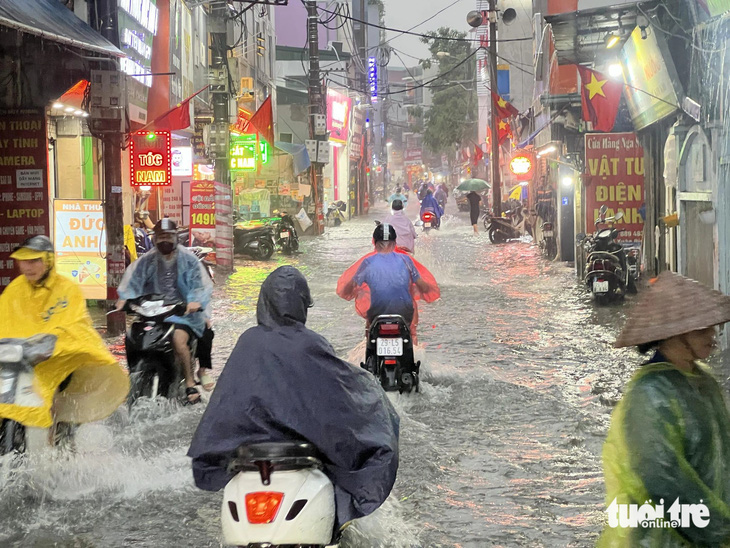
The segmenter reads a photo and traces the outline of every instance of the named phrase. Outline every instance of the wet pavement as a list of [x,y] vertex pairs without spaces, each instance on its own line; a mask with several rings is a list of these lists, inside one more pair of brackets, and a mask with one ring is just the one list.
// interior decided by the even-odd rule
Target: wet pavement
[[[443,289],[440,302],[421,305],[418,356],[424,361],[421,394],[391,396],[401,416],[401,464],[395,489],[383,508],[348,531],[342,547],[593,546],[604,521],[603,486],[600,453],[613,406],[640,359],[632,350],[615,350],[610,346],[630,304],[597,308],[577,282],[569,264],[545,262],[536,246],[526,242],[491,246],[485,234],[473,235],[467,216],[450,204],[441,230],[418,236],[415,256],[433,272]],[[195,489],[185,452],[204,406],[182,407],[168,403],[147,402],[129,414],[124,408],[102,423],[81,427],[75,454],[62,453],[0,467],[0,545],[29,547],[220,546],[220,493],[205,493]],[[302,253],[290,258],[279,255],[264,263],[239,259],[235,274],[216,286],[213,316],[215,326],[214,365],[218,373],[241,332],[255,324],[255,306],[260,284],[277,265],[294,264],[307,276],[316,302],[307,325],[329,339],[338,353],[356,363],[362,358],[363,320],[354,312],[354,304],[337,298],[333,289],[341,272],[369,249],[375,213],[332,229],[322,238],[303,240]],[[729,371],[717,358],[718,376],[727,389]],[[408,205],[411,218],[417,217],[417,202]],[[124,352],[117,339],[115,352]]]

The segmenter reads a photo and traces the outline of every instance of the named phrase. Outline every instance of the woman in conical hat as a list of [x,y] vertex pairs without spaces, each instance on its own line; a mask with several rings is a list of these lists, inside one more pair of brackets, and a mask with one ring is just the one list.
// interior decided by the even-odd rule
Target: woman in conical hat
[[[599,541],[599,546],[623,547],[632,546],[725,546],[730,544],[730,415],[719,385],[702,361],[710,356],[715,346],[716,327],[730,321],[730,297],[677,274],[666,272],[660,275],[652,287],[639,299],[616,343],[616,347],[636,346],[642,353],[653,351],[653,357],[639,369],[628,384],[624,397],[612,414],[611,427],[602,452],[607,493],[606,501],[608,522]],[[671,523],[679,517],[679,523]]]

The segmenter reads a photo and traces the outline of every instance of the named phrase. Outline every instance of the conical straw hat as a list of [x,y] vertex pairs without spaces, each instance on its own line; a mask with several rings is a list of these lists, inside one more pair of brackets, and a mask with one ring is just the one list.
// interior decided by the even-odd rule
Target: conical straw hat
[[618,348],[633,346],[664,340],[676,336],[718,325],[730,321],[730,297],[708,287],[698,282],[672,272],[665,271],[660,274],[654,284],[641,296],[631,312],[627,321],[614,346]]

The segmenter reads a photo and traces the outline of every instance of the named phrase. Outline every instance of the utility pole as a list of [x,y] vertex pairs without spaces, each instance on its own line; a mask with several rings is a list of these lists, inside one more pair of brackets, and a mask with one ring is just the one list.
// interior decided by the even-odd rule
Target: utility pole
[[[364,213],[364,196],[368,195],[370,201],[370,191],[368,177],[368,167],[370,164],[369,140],[370,126],[365,120],[369,120],[372,110],[370,107],[370,93],[368,93],[368,75],[363,72],[360,76],[361,87],[364,99],[362,104],[365,105],[365,112],[363,124],[363,141],[360,176],[360,182],[357,194],[358,196],[358,202],[357,209],[360,214]],[[360,0],[359,4],[360,8],[359,18],[361,19],[360,26],[360,41],[359,50],[363,67],[368,67],[367,44],[367,28],[364,22],[367,20],[366,9],[366,0]]]
[[[104,168],[104,218],[107,242],[106,264],[107,268],[107,304],[109,308],[118,297],[117,291],[124,273],[125,267],[121,159],[122,136],[121,129],[104,134],[102,151]],[[118,24],[118,6],[116,0],[106,0],[102,3],[101,34],[116,47],[120,47]],[[107,322],[107,334],[111,336],[119,335],[126,330],[125,314],[111,314],[106,316]]]
[[[494,216],[501,217],[501,190],[500,167],[499,155],[500,151],[498,125],[498,120],[492,99],[490,93],[490,100],[492,103],[490,111],[491,144],[491,154],[490,163],[492,171],[492,194],[493,202],[492,207]],[[489,45],[488,49],[489,59],[490,87],[495,93],[498,93],[497,72],[497,0],[489,0]]]
[[[317,134],[315,127],[317,116],[323,114],[323,95],[320,74],[318,35],[318,16],[315,0],[306,0],[308,30],[309,75],[308,87],[310,139],[318,140],[318,152],[322,144],[322,136]],[[316,235],[320,235],[324,232],[323,195],[323,166],[316,157],[312,162],[311,173],[313,178],[312,187],[315,209],[314,229]]]
[[226,44],[227,38],[226,26],[227,20],[227,5],[224,3],[212,4],[209,21],[210,29],[211,53],[210,76],[212,101],[214,120],[211,129],[211,149],[215,156],[215,181],[225,184],[229,184],[228,144],[229,126],[229,76],[226,58],[227,54]]

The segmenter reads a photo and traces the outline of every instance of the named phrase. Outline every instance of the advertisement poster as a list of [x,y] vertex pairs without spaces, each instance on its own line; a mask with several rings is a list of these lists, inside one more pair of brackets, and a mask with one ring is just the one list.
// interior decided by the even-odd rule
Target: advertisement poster
[[[191,247],[206,247],[215,249],[216,229],[216,217],[215,186],[213,181],[192,181],[190,187],[190,243]],[[215,252],[207,256],[209,261],[215,263]]]
[[0,293],[17,274],[14,262],[9,256],[15,247],[30,236],[50,234],[47,176],[47,148],[45,118],[42,112],[30,109],[26,110],[0,110]]
[[340,93],[329,87],[327,93],[327,129],[330,133],[329,140],[335,142],[346,144],[348,142],[349,136],[349,123],[352,100],[347,96]]
[[168,217],[179,225],[184,225],[183,218],[183,210],[182,189],[180,184],[176,184],[171,186],[163,188],[162,197],[162,214]]
[[231,187],[226,184],[215,182],[215,189],[216,211],[216,248],[217,264],[225,268],[233,268],[233,234],[232,207],[233,205]]
[[83,294],[86,299],[107,299],[106,237],[103,210],[101,201],[91,200],[54,200],[54,242],[57,272],[73,280],[80,285]]
[[608,209],[607,216],[612,216],[622,210],[624,218],[616,225],[621,231],[618,241],[630,246],[640,246],[643,237],[644,183],[644,152],[634,133],[586,134],[586,171],[584,180],[586,212],[586,231],[589,235],[595,231],[595,221],[599,216],[599,208],[605,204]]

